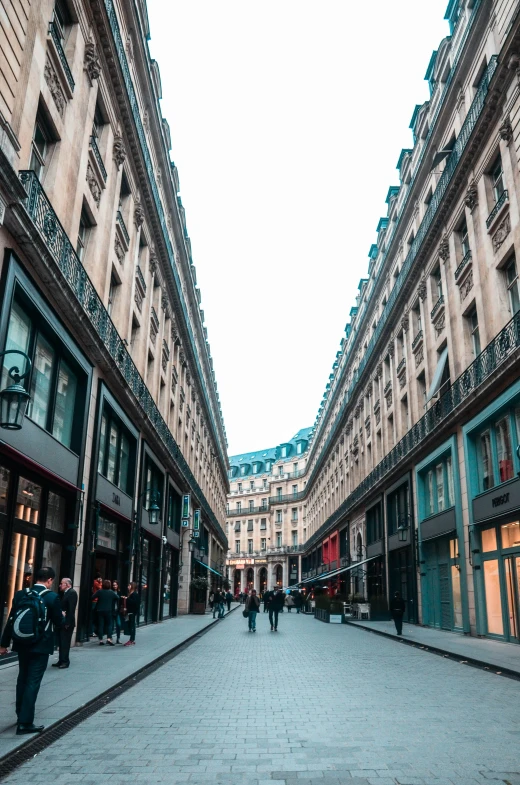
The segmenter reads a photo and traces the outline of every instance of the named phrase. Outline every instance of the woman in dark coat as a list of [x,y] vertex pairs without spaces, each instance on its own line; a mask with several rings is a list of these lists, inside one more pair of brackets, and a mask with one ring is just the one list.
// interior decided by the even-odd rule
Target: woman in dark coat
[[245,605],[245,610],[248,614],[248,625],[249,631],[256,632],[256,618],[260,608],[260,601],[256,594],[256,590],[252,588],[251,593],[247,598]]
[[136,627],[136,623],[140,608],[140,599],[137,590],[137,585],[135,582],[131,582],[128,586],[128,595],[125,602],[130,638],[124,645],[125,646],[135,645]]
[[96,606],[98,622],[98,631],[99,645],[104,645],[103,637],[106,629],[107,639],[107,644],[113,646],[112,636],[114,616],[114,612],[118,599],[118,595],[111,589],[111,580],[104,580],[102,584],[103,588],[95,592],[91,600],[96,602]]

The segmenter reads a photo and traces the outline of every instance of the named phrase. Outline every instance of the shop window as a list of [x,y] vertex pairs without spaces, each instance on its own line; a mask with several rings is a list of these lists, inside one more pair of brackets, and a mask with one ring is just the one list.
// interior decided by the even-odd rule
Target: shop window
[[[381,540],[383,536],[383,528],[381,511],[381,507],[378,503],[376,506],[368,510],[366,515],[367,535],[367,544],[370,545]],[[345,544],[344,553],[340,554],[344,556],[347,552],[348,542],[348,529],[344,540]]]
[[[85,384],[79,385],[80,375],[84,378],[62,345],[46,328],[46,324],[26,305],[14,300],[10,315],[5,348],[18,350],[27,354],[32,362],[32,369],[28,384],[28,388],[31,398],[27,408],[27,416],[65,446],[78,453],[81,441],[81,427],[83,415]],[[9,354],[5,360],[2,375],[2,387],[6,386],[8,379],[7,372],[12,363]]]
[[493,466],[491,447],[491,435],[489,430],[485,430],[479,437],[479,471],[481,490],[485,491],[494,487]]
[[488,633],[502,636],[504,632],[503,626],[502,609],[498,560],[488,560],[483,562],[484,578],[486,601],[487,629]]
[[509,548],[518,548],[520,545],[520,523],[518,522],[512,522],[501,526],[501,538],[502,548],[506,549]]
[[97,545],[117,552],[117,538],[118,528],[117,523],[108,520],[100,515],[97,528]]
[[504,482],[513,478],[513,464],[511,440],[509,417],[507,415],[495,424],[495,430],[497,453],[500,483]]
[[134,477],[135,453],[135,441],[130,435],[117,416],[106,406],[101,418],[98,463],[98,471],[112,483],[131,496]]
[[433,468],[428,471],[425,480],[425,509],[426,517],[442,512],[455,504],[452,460],[451,455],[442,460]]
[[487,529],[482,530],[481,535],[481,543],[483,552],[493,552],[497,550],[497,545],[496,530],[494,526],[493,528]]
[[61,496],[52,492],[49,492],[48,496],[46,522],[46,528],[56,532],[65,533],[65,528],[66,500]]
[[[169,486],[168,509],[167,524],[168,528],[179,533],[181,526],[181,512],[180,508],[181,502],[179,495]],[[227,512],[229,512],[228,508]]]
[[154,464],[151,459],[147,458],[146,466],[145,499],[145,507],[148,511],[153,496],[158,497],[158,504],[162,509],[162,496],[164,476],[160,470]]

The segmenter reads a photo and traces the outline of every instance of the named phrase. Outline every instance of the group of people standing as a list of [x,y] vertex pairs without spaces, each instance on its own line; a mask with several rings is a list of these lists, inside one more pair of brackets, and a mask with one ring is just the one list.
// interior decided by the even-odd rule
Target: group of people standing
[[[91,637],[98,637],[100,645],[105,645],[105,634],[106,636],[106,645],[113,646],[121,643],[120,638],[122,632],[129,635],[129,640],[125,642],[125,646],[135,645],[136,623],[140,605],[140,601],[136,582],[128,583],[128,595],[122,595],[118,581],[103,580],[99,575],[94,581],[91,602]],[[115,627],[116,641],[112,639]]]
[[[278,632],[278,627],[279,615],[283,610],[286,605],[290,611],[296,605],[295,600],[290,594],[286,596],[281,588],[276,588],[265,593],[263,597],[264,605],[264,612],[268,612],[271,631]],[[245,601],[245,605],[243,613],[244,617],[248,619],[248,629],[252,632],[256,632],[256,617],[260,610],[261,601],[257,594],[256,590],[252,589]],[[301,607],[301,601],[297,606],[299,614]],[[287,602],[292,599],[292,602]]]
[[212,590],[209,596],[209,603],[213,613],[213,617],[214,619],[218,613],[218,618],[223,618],[224,616],[226,604],[229,613],[231,607],[231,603],[233,599],[233,595],[229,590],[225,591],[226,590],[215,589],[217,590]]

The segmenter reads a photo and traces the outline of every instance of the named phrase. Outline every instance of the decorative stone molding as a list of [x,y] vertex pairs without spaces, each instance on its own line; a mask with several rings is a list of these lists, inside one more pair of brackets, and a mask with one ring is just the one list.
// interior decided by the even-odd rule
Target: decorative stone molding
[[419,284],[417,292],[419,297],[423,302],[425,298],[427,291],[426,283],[423,279]]
[[460,285],[459,289],[461,302],[463,302],[466,297],[473,287],[473,269],[471,269]]
[[158,268],[158,261],[156,256],[151,254],[149,263],[149,267],[151,274],[155,276],[157,272]]
[[99,207],[100,200],[101,196],[101,188],[95,175],[95,174],[90,162],[87,165],[86,180],[93,198],[97,206]]
[[133,45],[132,40],[130,33],[128,33],[126,39],[126,43],[125,47],[128,58],[132,63],[134,59]]
[[144,215],[144,210],[140,201],[139,195],[137,195],[134,206],[134,223],[137,229],[141,227],[144,221],[145,213]]
[[389,342],[386,352],[392,359],[394,357],[395,351],[395,345],[393,339]]
[[436,337],[439,337],[445,328],[445,312],[444,308],[436,322],[435,320],[434,326]]
[[496,254],[509,234],[511,229],[510,215],[507,213],[503,220],[502,220],[492,238],[492,242],[494,251]]
[[404,332],[407,332],[409,328],[409,315],[407,312],[403,317],[401,321],[401,327]]
[[415,361],[415,365],[418,366],[423,362],[424,356],[424,343],[421,343],[418,347],[414,354]]
[[377,378],[381,378],[382,376],[382,364],[381,362],[377,364],[376,370]]
[[122,136],[118,134],[114,137],[113,150],[113,159],[116,164],[118,170],[124,162],[127,155]]
[[149,131],[150,127],[149,116],[148,110],[145,109],[144,113],[143,114],[143,125],[146,131]]
[[507,65],[508,70],[512,70],[516,72],[517,77],[520,79],[520,55],[517,53],[512,53],[509,58]]
[[99,78],[101,71],[101,66],[98,54],[92,36],[90,36],[85,46],[84,63],[84,67],[91,83]]
[[508,117],[502,124],[499,129],[499,134],[501,138],[508,144],[509,144],[513,137],[513,132],[510,120]]
[[449,247],[449,243],[448,239],[446,235],[444,235],[440,243],[438,251],[439,256],[445,263],[449,257],[450,253]]
[[116,236],[115,240],[114,249],[117,257],[120,264],[123,264],[125,255],[125,250],[122,245],[119,238]]
[[473,179],[469,184],[466,192],[465,201],[466,206],[472,211],[478,202],[478,189],[476,184]]
[[179,354],[179,360],[182,367],[186,367],[187,365],[187,363],[184,351],[182,349]]
[[56,71],[47,56],[44,68],[44,78],[53,98],[60,117],[63,117],[66,105],[67,102],[58,77]]

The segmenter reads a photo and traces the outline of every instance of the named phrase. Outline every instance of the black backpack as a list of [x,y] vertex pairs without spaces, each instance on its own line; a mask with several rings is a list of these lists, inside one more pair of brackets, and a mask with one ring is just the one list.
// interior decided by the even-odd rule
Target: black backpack
[[47,608],[41,597],[50,590],[46,589],[40,593],[33,589],[26,589],[24,593],[17,598],[11,614],[11,636],[14,642],[20,645],[27,646],[32,646],[38,643],[44,636],[47,625]]

